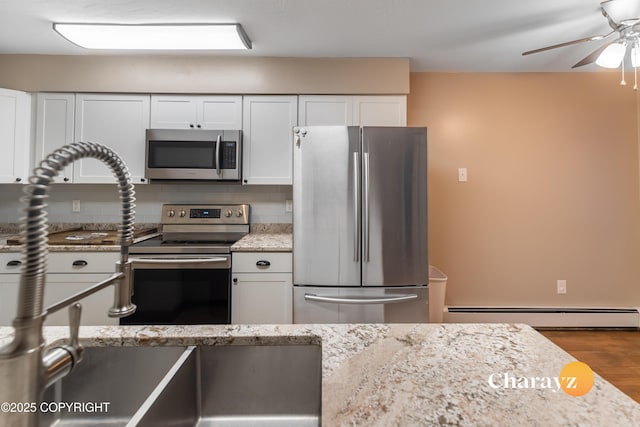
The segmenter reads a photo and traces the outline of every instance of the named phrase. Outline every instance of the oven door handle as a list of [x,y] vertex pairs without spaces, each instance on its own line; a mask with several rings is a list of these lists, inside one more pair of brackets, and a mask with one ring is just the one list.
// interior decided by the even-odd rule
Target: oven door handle
[[129,261],[134,264],[196,264],[217,263],[221,263],[228,262],[228,257],[208,257],[206,258],[129,258]]

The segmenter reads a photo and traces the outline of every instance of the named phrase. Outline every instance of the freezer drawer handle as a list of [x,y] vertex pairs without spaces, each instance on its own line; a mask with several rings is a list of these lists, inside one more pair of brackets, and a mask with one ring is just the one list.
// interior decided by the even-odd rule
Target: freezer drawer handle
[[404,302],[419,299],[417,294],[400,295],[393,297],[360,298],[349,298],[325,296],[320,296],[313,294],[305,294],[304,298],[308,301],[344,304],[383,304]]
[[256,262],[256,266],[261,267],[269,267],[271,265],[270,261],[266,260],[260,260]]

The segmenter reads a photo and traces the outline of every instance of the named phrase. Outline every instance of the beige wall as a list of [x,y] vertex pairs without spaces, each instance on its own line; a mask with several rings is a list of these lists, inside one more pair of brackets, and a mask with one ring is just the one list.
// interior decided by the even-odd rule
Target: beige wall
[[[450,73],[412,73],[408,110],[408,125],[426,125],[429,129],[429,228],[430,262],[449,275],[447,305],[504,306],[640,306],[640,218],[637,96],[630,85],[621,88],[618,75],[610,73],[460,74]],[[568,294],[556,295],[556,279],[567,279]],[[458,167],[468,167],[469,182],[457,183]]]
[[108,56],[86,55],[71,56],[19,55],[0,55],[0,87],[29,91],[176,93],[308,94],[406,94],[409,90],[409,60],[401,58],[291,58],[196,56],[181,55],[167,56]]

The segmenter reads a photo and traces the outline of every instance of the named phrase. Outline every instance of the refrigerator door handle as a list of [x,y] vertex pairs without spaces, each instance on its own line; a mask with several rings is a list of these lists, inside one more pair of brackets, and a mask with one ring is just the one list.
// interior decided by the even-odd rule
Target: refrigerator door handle
[[359,242],[360,238],[359,219],[360,215],[359,208],[359,200],[360,196],[359,191],[359,157],[358,152],[353,152],[353,188],[354,218],[353,228],[354,226],[353,238],[354,250],[354,254],[353,258],[355,262],[359,262]]
[[363,206],[363,222],[364,220],[363,229],[363,249],[364,247],[363,262],[370,262],[370,230],[369,187],[369,153],[364,152],[363,155],[363,173],[363,191],[364,195]]
[[393,297],[363,298],[349,298],[326,296],[321,296],[314,294],[305,293],[304,298],[307,301],[340,304],[384,304],[405,302],[417,299],[419,295],[415,294],[400,295]]

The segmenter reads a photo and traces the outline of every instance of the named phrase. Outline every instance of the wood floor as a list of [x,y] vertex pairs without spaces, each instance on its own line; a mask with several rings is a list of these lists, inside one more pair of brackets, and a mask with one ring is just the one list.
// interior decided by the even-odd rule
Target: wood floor
[[640,403],[640,331],[632,330],[539,330],[539,332],[580,361],[587,363],[594,371],[635,400]]

